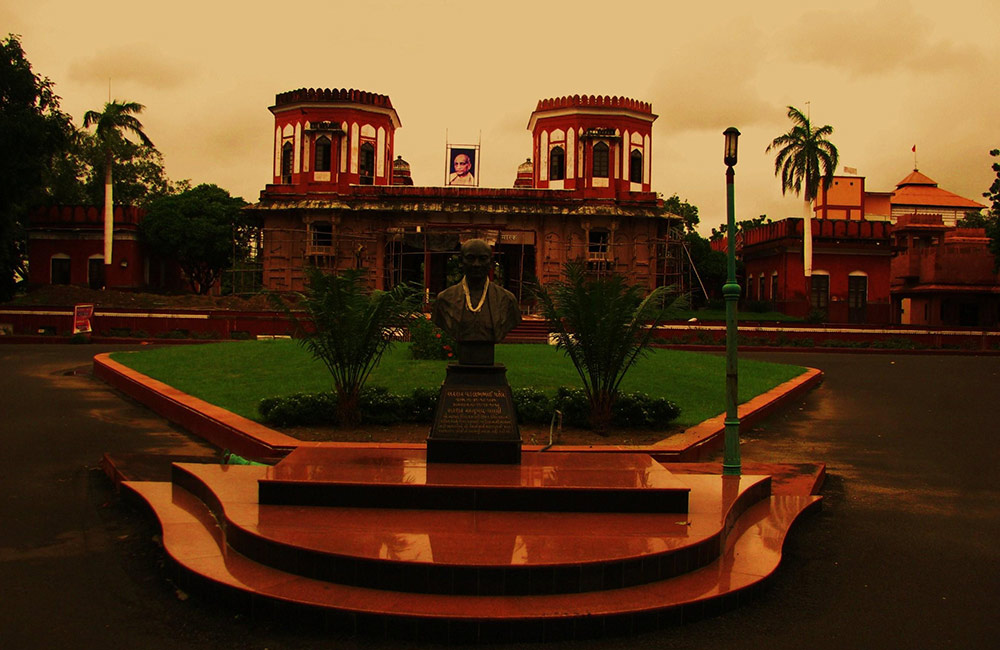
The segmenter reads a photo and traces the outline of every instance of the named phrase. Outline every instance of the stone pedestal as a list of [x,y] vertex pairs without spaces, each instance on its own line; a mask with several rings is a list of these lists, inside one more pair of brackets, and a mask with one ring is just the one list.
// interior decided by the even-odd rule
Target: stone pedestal
[[481,365],[449,364],[445,381],[441,389],[433,424],[427,442],[427,462],[518,464],[521,456],[521,441],[510,387],[506,379],[506,368],[501,364]]

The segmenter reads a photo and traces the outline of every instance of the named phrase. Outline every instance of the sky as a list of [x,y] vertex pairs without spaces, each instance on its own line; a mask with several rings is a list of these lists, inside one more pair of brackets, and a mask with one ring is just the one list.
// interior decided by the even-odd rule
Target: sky
[[409,162],[416,185],[442,185],[446,144],[481,143],[480,186],[510,187],[532,144],[527,122],[539,99],[578,94],[624,96],[651,103],[657,119],[653,127],[651,188],[667,197],[676,194],[699,208],[703,235],[726,220],[723,130],[732,125],[741,131],[735,187],[737,219],[766,215],[773,219],[802,214],[802,199],[782,193],[766,145],[789,128],[787,105],[808,112],[815,126],[831,124],[841,166],[855,167],[871,191],[890,191],[915,165],[943,188],[979,202],[994,178],[989,151],[1000,146],[1000,4],[993,0],[850,1],[826,3],[768,1],[738,2],[504,0],[500,2],[437,0],[242,2],[222,1],[0,0],[0,33],[17,33],[36,74],[49,78],[78,127],[86,110],[100,110],[110,96],[147,106],[139,119],[163,156],[170,179],[216,184],[252,202],[271,179],[273,117],[268,110],[278,93],[300,88],[354,88],[389,96],[403,124],[396,133],[395,152]]

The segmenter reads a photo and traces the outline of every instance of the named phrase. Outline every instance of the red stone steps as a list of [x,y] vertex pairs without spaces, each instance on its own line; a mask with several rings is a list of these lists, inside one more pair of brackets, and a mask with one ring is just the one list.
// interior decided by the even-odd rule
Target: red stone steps
[[768,577],[778,565],[784,537],[797,516],[819,502],[819,496],[772,496],[755,503],[738,518],[726,539],[721,556],[707,566],[667,580],[606,591],[509,597],[408,593],[345,585],[294,575],[253,561],[225,545],[223,532],[205,503],[184,489],[167,483],[124,482],[153,508],[162,526],[164,547],[174,562],[195,582],[221,589],[226,595],[244,597],[255,611],[275,606],[293,605],[319,615],[325,622],[352,629],[450,641],[531,640],[587,637],[636,632],[700,615],[708,609],[735,604],[736,596]]
[[[257,482],[262,484],[273,471],[262,467],[222,467],[204,464],[175,464],[174,482],[204,501],[225,529],[228,546],[252,559],[288,572],[358,586],[431,593],[500,594],[511,595],[605,590],[666,579],[714,562],[730,526],[746,509],[769,494],[769,476],[738,478],[731,494],[724,495],[721,476],[684,477],[696,487],[694,504],[687,514],[474,511],[396,510],[385,513],[381,509],[267,505],[258,503],[254,493]],[[385,545],[388,519],[395,547]]]

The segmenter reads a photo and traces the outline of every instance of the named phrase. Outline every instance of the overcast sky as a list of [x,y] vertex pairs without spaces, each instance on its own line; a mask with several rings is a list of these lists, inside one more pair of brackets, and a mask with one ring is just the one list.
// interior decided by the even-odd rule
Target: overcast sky
[[253,202],[271,177],[274,94],[302,87],[354,88],[389,95],[404,127],[397,131],[395,151],[410,163],[416,185],[442,185],[446,143],[481,142],[480,181],[483,186],[510,187],[532,144],[526,124],[539,99],[577,94],[622,95],[651,103],[654,111],[652,188],[667,196],[675,193],[700,207],[703,233],[726,219],[722,130],[735,125],[742,133],[736,177],[736,217],[799,215],[802,201],[782,194],[766,144],[789,127],[786,105],[809,111],[815,125],[831,124],[843,166],[855,167],[869,190],[888,191],[914,167],[914,144],[919,168],[946,189],[978,201],[993,179],[989,149],[1000,147],[1000,3],[993,0],[848,1],[842,10],[810,2],[532,1],[419,0],[284,2],[53,0],[0,0],[0,31],[17,33],[36,73],[50,78],[78,126],[86,110],[103,108],[110,86],[114,98],[143,103],[145,131],[164,155],[169,177],[217,184]]

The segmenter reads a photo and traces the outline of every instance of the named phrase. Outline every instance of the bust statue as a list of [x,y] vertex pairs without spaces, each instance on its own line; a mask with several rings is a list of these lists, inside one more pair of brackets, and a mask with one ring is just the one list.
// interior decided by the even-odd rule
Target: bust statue
[[482,355],[470,352],[485,349],[482,344],[489,344],[489,363],[492,363],[492,346],[503,339],[521,320],[520,309],[516,298],[512,293],[489,280],[488,273],[492,257],[491,249],[484,240],[473,239],[464,243],[461,248],[462,281],[439,293],[433,306],[432,321],[455,339],[459,346],[459,363],[484,364]]

